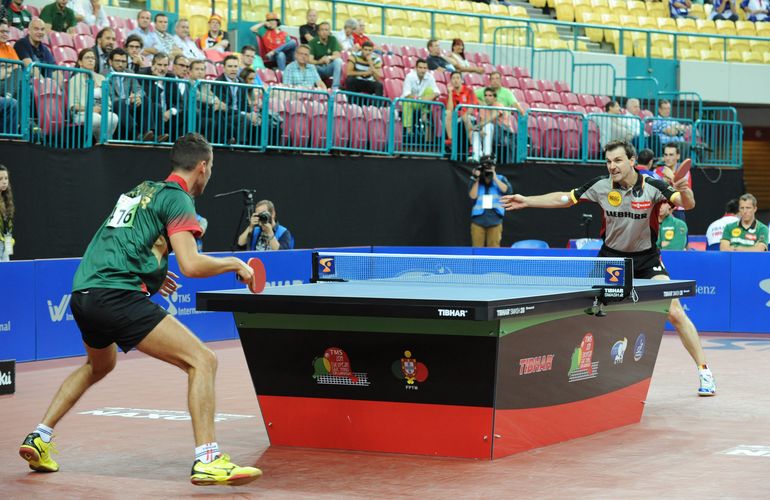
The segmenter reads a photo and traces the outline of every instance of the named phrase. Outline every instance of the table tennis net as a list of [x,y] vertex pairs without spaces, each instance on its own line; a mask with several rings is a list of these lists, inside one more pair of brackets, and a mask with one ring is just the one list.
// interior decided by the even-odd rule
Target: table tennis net
[[314,279],[318,281],[376,281],[402,283],[492,285],[622,287],[633,274],[624,258],[488,256],[475,255],[471,256],[420,254],[391,254],[323,252],[314,254]]

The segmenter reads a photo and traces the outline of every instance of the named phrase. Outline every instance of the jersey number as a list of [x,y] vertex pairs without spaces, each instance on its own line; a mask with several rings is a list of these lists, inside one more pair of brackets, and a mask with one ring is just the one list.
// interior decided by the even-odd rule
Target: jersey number
[[132,198],[122,194],[109,218],[107,225],[108,227],[119,228],[133,227],[135,216],[141,200],[141,195]]

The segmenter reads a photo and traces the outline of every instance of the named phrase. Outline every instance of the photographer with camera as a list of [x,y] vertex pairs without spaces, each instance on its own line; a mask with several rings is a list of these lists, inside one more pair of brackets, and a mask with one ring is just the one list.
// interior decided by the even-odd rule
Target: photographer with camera
[[269,200],[263,200],[258,202],[252,215],[250,216],[249,223],[245,230],[239,235],[237,243],[240,248],[251,250],[265,251],[290,249],[294,249],[294,241],[293,237],[288,229],[277,222],[274,204]]
[[471,213],[471,238],[473,247],[499,247],[502,236],[504,209],[500,202],[501,196],[512,192],[512,186],[506,177],[496,173],[496,164],[493,156],[485,155],[480,158],[479,168],[473,170],[470,178],[469,197],[475,201]]

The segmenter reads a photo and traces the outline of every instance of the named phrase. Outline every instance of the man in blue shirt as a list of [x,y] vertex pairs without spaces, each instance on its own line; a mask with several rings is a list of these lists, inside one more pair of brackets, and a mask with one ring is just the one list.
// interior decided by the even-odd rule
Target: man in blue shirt
[[30,22],[29,29],[29,34],[16,42],[14,48],[18,55],[20,60],[27,66],[33,62],[45,63],[55,65],[55,60],[50,50],[42,43],[46,35],[46,29],[45,24],[40,18],[35,18]]

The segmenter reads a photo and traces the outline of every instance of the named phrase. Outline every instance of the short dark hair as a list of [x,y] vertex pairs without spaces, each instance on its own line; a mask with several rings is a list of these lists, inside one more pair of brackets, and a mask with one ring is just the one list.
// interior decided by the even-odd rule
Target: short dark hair
[[658,108],[659,108],[664,104],[670,104],[670,101],[666,99],[661,99],[658,104]]
[[456,75],[460,75],[461,79],[462,80],[463,80],[462,75],[462,73],[458,71],[452,71],[450,74],[450,80]]
[[374,48],[374,43],[369,40],[367,40],[362,43],[361,47],[370,47]]
[[4,25],[3,24],[7,25],[11,26],[10,25],[9,21],[5,18],[0,18],[0,25]]
[[181,54],[177,54],[174,58],[173,60],[173,64],[177,64],[177,62],[181,59],[188,59],[188,63],[189,61],[189,60],[185,55]]
[[265,199],[256,203],[255,208],[261,205],[266,205],[268,210],[274,217],[275,213],[275,207],[273,202],[269,200]]
[[681,154],[681,151],[679,145],[676,143],[668,143],[664,145],[663,149],[664,153],[666,149],[671,149],[671,148],[675,149],[677,154]]
[[609,112],[609,110],[617,105],[619,105],[618,101],[612,100],[611,100],[605,104],[604,109],[605,107],[605,112]]
[[428,49],[434,42],[438,43],[438,40],[436,39],[429,39],[426,46]]
[[618,148],[624,148],[626,155],[629,159],[636,157],[636,150],[632,143],[622,139],[618,139],[608,142],[603,148],[602,153],[606,156],[607,152],[611,151]]
[[168,18],[168,16],[166,14],[162,13],[157,13],[154,18],[154,21],[157,21],[159,17],[164,17]]
[[133,42],[137,42],[140,44],[140,48],[144,48],[144,43],[143,39],[139,36],[135,34],[131,34],[126,38],[125,43],[125,47],[128,47],[129,44]]
[[498,71],[496,70],[489,73],[489,76],[490,80],[492,76],[496,74],[497,75],[501,77],[502,77],[502,74]]
[[733,214],[738,212],[739,208],[739,199],[735,198],[728,201],[725,207],[725,212]]
[[163,52],[158,52],[154,54],[152,61],[153,64],[160,59],[164,59],[163,58],[167,59],[169,58],[168,54],[167,54]]
[[102,28],[97,34],[95,39],[98,41],[99,40],[103,37],[105,32],[110,31],[114,33],[115,31],[113,28],[109,27],[104,27],[106,28]]
[[109,60],[113,60],[116,55],[122,55],[126,56],[128,55],[126,51],[122,48],[119,47],[112,50],[109,55]]
[[205,67],[207,61],[202,59],[196,59],[190,61],[190,67],[192,70],[192,67],[198,65],[202,65]]
[[420,64],[426,64],[427,66],[427,61],[423,58],[418,58],[415,62],[415,68]]
[[223,65],[224,65],[230,60],[236,60],[240,65],[240,61],[239,59],[236,55],[232,54],[230,54],[226,56],[223,61]]
[[173,170],[191,171],[202,161],[208,162],[212,155],[212,148],[208,141],[200,134],[196,133],[190,133],[178,138],[171,149],[171,165]]
[[318,26],[319,28],[324,25],[326,25],[330,27],[331,30],[331,26],[329,22],[325,21],[318,24]]
[[248,76],[253,73],[256,74],[256,72],[253,68],[249,67],[244,67],[239,73],[239,78],[243,80],[245,82]]
[[485,96],[487,92],[491,92],[495,97],[497,96],[497,92],[493,88],[489,87],[485,87],[484,90],[484,92]]
[[242,55],[245,51],[253,51],[256,55],[257,51],[257,50],[254,46],[250,45],[244,45],[241,49],[240,51]]
[[654,160],[655,155],[653,149],[646,148],[639,151],[637,158],[637,164],[647,166]]

